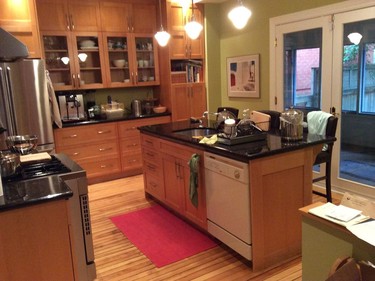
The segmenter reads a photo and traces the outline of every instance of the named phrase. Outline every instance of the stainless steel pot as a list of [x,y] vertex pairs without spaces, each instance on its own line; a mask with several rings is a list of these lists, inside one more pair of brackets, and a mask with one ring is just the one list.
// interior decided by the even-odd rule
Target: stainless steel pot
[[288,141],[298,141],[303,139],[303,116],[304,116],[302,111],[292,108],[291,108],[281,113],[280,118],[280,127],[282,139]]
[[16,173],[17,171],[17,169],[20,165],[20,156],[19,154],[11,153],[5,153],[1,152],[0,154],[1,172],[1,176],[3,177],[7,177],[12,175]]

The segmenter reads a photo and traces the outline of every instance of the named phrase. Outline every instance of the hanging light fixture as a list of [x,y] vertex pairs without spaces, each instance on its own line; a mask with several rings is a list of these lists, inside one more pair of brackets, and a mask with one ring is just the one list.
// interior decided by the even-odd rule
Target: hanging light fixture
[[155,38],[160,46],[163,47],[167,45],[170,38],[170,34],[166,31],[164,29],[162,23],[162,19],[161,4],[161,0],[159,0],[159,6],[160,24],[161,24],[160,31],[159,31],[155,34]]
[[349,38],[350,42],[356,45],[358,45],[360,42],[362,38],[362,35],[361,34],[357,32],[352,32],[354,33],[350,33],[347,37]]
[[251,10],[243,6],[242,0],[239,0],[237,1],[239,5],[231,10],[228,14],[228,18],[232,21],[233,24],[237,29],[241,29],[245,27],[248,21],[252,14]]
[[197,39],[199,37],[200,33],[203,29],[203,27],[200,23],[196,21],[194,13],[194,5],[193,0],[191,1],[192,9],[192,13],[191,20],[186,24],[184,28],[189,38],[193,40]]

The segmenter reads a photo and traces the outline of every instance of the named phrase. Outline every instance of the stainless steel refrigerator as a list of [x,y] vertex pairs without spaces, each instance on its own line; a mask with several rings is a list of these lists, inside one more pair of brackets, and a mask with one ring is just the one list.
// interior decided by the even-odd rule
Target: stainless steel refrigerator
[[25,59],[24,45],[5,31],[0,29],[0,60],[0,150],[7,150],[5,140],[8,135],[37,135],[38,139],[38,150],[51,152],[54,148],[54,141],[51,114],[44,62],[42,59]]

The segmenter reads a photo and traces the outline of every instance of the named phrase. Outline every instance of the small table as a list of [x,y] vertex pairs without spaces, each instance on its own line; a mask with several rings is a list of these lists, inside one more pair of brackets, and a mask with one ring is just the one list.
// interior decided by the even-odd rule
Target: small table
[[313,281],[326,280],[327,276],[332,265],[337,258],[345,256],[350,256],[358,260],[370,261],[375,264],[375,247],[362,240],[357,237],[344,227],[342,226],[308,213],[309,210],[325,203],[318,202],[299,209],[302,216],[302,280],[315,280]]

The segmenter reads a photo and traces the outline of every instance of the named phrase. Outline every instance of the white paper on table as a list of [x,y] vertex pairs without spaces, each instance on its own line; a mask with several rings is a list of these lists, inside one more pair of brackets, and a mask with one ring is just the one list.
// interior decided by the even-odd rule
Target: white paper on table
[[347,222],[343,221],[327,216],[327,213],[331,211],[337,207],[336,205],[329,202],[323,205],[310,209],[308,212],[317,216],[335,223],[346,227],[350,225],[352,225],[357,224],[366,220],[370,218],[369,217],[362,214],[359,215],[353,219]]
[[353,219],[362,213],[362,211],[347,207],[342,205],[337,205],[339,206],[336,206],[327,211],[326,215],[335,219],[337,219],[344,222],[347,222]]
[[375,220],[370,220],[372,221],[364,222],[359,224],[348,226],[347,225],[347,229],[360,239],[374,246],[375,246]]

